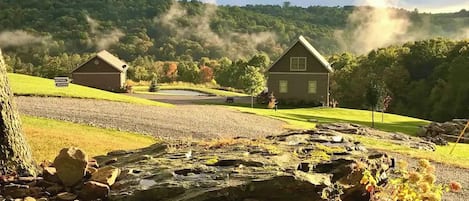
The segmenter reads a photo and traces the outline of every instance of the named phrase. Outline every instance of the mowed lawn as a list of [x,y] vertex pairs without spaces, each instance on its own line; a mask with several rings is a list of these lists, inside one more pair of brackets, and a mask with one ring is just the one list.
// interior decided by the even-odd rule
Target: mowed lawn
[[78,147],[82,149],[90,156],[104,155],[109,152],[115,150],[126,150],[146,147],[157,142],[154,138],[146,135],[99,128],[78,124],[42,118],[26,116],[21,116],[23,126],[23,130],[32,149],[34,159],[39,162],[45,160],[53,160],[62,148],[71,147]]
[[[162,85],[158,87],[161,89],[159,90],[186,90],[198,92],[208,94],[225,97],[239,97],[248,96],[248,95],[241,93],[234,92],[230,91],[226,91],[212,88],[196,86],[184,85]],[[149,86],[134,86],[133,88],[135,93],[152,94],[159,94],[161,93],[155,92],[148,92]]]
[[[329,123],[346,122],[359,124],[367,126],[371,126],[371,121],[372,115],[371,111],[337,108],[309,108],[287,109],[280,109],[276,111],[272,109],[266,109],[242,107],[232,107],[243,112],[249,112],[264,116],[267,116],[285,121],[290,125],[286,127],[296,129],[310,129],[315,127],[316,123]],[[375,113],[375,127],[381,130],[393,132],[402,132],[411,135],[415,135],[418,130],[419,126],[426,125],[431,122],[415,118],[385,113],[382,119],[382,113]]]
[[163,103],[135,97],[128,96],[121,94],[109,92],[101,90],[78,85],[70,84],[69,87],[55,87],[54,80],[31,76],[19,74],[9,73],[8,76],[11,88],[15,95],[24,96],[37,96],[60,97],[85,98],[92,99],[96,99],[114,101],[153,106],[159,106],[168,107],[172,106],[171,104]]
[[[238,106],[229,106],[240,111],[269,117],[282,120],[288,123],[287,128],[300,129],[310,129],[315,128],[316,123],[310,122],[310,120],[314,120],[318,123],[329,123],[344,122],[355,123],[367,126],[371,126],[371,111],[358,110],[338,108],[309,108],[287,109],[280,109],[276,111],[269,109],[253,108]],[[447,164],[455,165],[460,167],[469,168],[469,144],[458,144],[451,156],[449,153],[454,144],[450,142],[450,146],[437,146],[436,152],[431,152],[413,149],[383,141],[378,139],[361,136],[353,136],[355,140],[361,141],[368,147],[379,150],[399,153],[408,155],[412,157],[423,158]],[[382,118],[381,113],[375,113],[375,120],[376,128],[382,130],[392,132],[401,132],[410,135],[415,135],[420,126],[429,124],[430,122],[425,120],[409,117],[391,114],[384,114],[383,122],[381,122]]]

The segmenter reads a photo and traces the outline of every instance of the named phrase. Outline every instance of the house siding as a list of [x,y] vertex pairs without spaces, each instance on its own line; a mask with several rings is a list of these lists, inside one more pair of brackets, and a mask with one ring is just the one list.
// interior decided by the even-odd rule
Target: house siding
[[[329,74],[325,73],[310,74],[300,73],[283,74],[281,73],[269,73],[269,78],[267,83],[269,92],[273,92],[275,97],[280,100],[289,101],[301,101],[311,102],[315,101],[317,102],[321,102],[327,105],[329,102]],[[279,84],[280,80],[288,80],[288,93],[279,93]],[[308,81],[317,81],[317,93],[313,94],[308,93]]]
[[[79,68],[74,71],[75,72],[120,72],[120,71],[101,59],[97,57],[95,57],[84,64]],[[95,65],[95,61],[97,61],[100,63],[96,64]]]
[[328,70],[319,62],[317,58],[313,55],[299,42],[297,42],[283,57],[279,59],[275,65],[270,68],[269,72],[293,72],[291,71],[290,70],[290,58],[293,57],[306,57],[307,59],[307,64],[306,71],[300,71],[302,72],[306,72],[313,73],[311,72],[320,73],[328,73]]
[[72,75],[73,83],[90,87],[106,90],[111,91],[115,91],[120,89],[123,85],[123,81],[121,78],[121,73],[88,73],[73,73]]

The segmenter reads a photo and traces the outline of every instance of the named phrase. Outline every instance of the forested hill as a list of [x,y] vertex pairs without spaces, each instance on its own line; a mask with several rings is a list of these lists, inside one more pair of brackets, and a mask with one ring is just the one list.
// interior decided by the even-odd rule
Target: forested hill
[[[308,7],[310,8],[261,5],[240,7],[222,6],[218,7],[205,5],[196,1],[175,3],[171,0],[70,0],[66,1],[52,0],[30,0],[26,1],[0,0],[0,29],[2,33],[0,37],[0,47],[5,48],[9,55],[16,54],[34,65],[39,65],[38,61],[25,58],[25,55],[43,56],[44,52],[50,56],[55,56],[61,53],[92,53],[99,49],[108,49],[127,61],[132,61],[138,57],[147,55],[156,60],[198,60],[202,57],[219,58],[226,56],[232,59],[251,56],[260,51],[267,53],[272,58],[276,57],[301,34],[307,37],[317,49],[328,55],[348,50],[353,52],[364,53],[371,48],[362,50],[349,41],[357,40],[358,35],[374,34],[382,37],[395,38],[397,42],[405,42],[400,35],[387,36],[389,30],[380,30],[381,34],[356,32],[363,28],[357,23],[367,19],[353,19],[354,13],[364,12],[366,17],[377,18],[372,20],[380,21],[396,18],[408,21],[404,31],[415,40],[444,36],[455,38],[462,34],[467,35],[469,24],[469,12],[464,10],[457,13],[443,14],[421,14],[416,11],[394,10],[387,16],[381,16],[382,11],[371,13],[366,8],[346,7]],[[40,42],[48,44],[41,46],[13,46],[17,44]],[[386,41],[378,44],[387,45],[395,41]],[[388,26],[396,30],[395,23]]]
[[274,60],[300,35],[304,35],[319,51],[327,56],[336,70],[332,78],[332,97],[343,107],[368,109],[366,95],[371,81],[378,83],[384,94],[392,99],[388,108],[389,112],[436,120],[445,120],[453,118],[467,118],[469,114],[469,83],[467,78],[469,62],[469,12],[463,9],[457,13],[430,14],[400,9],[376,9],[369,7],[310,7],[306,8],[286,6],[250,5],[243,7],[207,5],[196,1],[148,0],[26,0],[0,0],[0,46],[4,51],[9,71],[51,78],[58,75],[66,75],[79,64],[85,61],[98,50],[106,49],[130,63],[127,77],[136,81],[157,79],[161,82],[180,81],[198,83],[212,83],[244,90],[249,93],[262,89],[265,82],[264,72],[267,66]]

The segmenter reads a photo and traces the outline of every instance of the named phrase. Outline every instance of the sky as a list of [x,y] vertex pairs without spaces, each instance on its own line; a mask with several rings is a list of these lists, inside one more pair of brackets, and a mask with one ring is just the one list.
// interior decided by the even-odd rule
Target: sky
[[[376,1],[370,0],[287,0],[293,5],[307,7],[312,5],[329,6],[359,5],[371,5],[376,6],[380,4],[393,7],[404,8],[409,10],[413,10],[416,8],[421,12],[429,12],[433,13],[446,12],[455,12],[459,11],[463,9],[469,10],[469,0],[380,0]],[[282,5],[286,0],[202,0],[205,2],[216,3],[219,5],[240,5],[238,6],[249,4],[267,4],[271,5],[274,4],[278,4]],[[376,2],[380,2],[377,5]]]

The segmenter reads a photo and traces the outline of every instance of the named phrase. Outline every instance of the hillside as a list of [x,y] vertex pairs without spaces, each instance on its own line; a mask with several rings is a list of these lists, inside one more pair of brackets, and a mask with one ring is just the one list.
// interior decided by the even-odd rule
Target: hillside
[[20,74],[8,73],[9,82],[14,94],[20,96],[36,96],[59,97],[85,98],[90,99],[96,99],[130,103],[146,105],[169,107],[172,106],[169,104],[152,101],[145,99],[137,98],[120,94],[113,93],[101,90],[78,85],[72,84],[65,88],[56,88],[53,80]]

